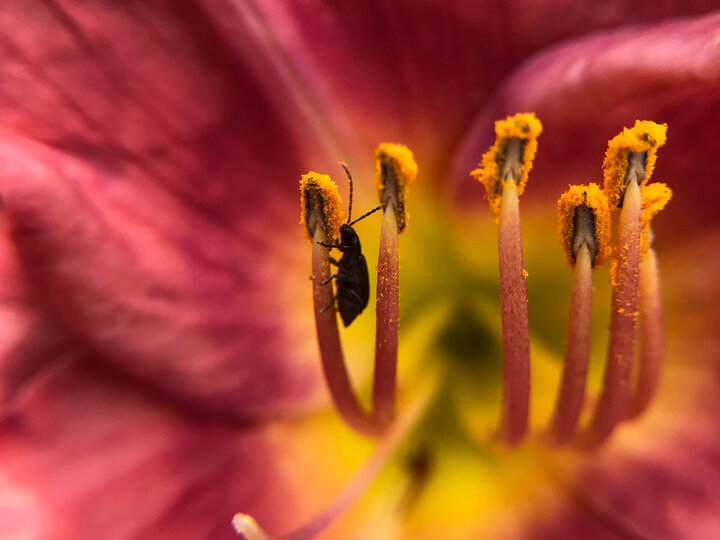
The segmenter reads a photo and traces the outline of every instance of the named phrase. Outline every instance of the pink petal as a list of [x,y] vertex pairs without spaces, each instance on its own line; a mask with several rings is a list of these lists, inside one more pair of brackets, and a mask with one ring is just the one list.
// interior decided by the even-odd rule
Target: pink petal
[[[528,195],[543,199],[555,199],[568,183],[582,183],[600,179],[602,160],[608,139],[638,118],[668,123],[668,142],[660,151],[654,178],[673,186],[675,197],[665,213],[658,219],[658,224],[672,225],[672,232],[686,234],[704,223],[716,223],[718,214],[713,202],[720,190],[708,169],[720,122],[720,95],[717,90],[720,79],[720,13],[709,16],[654,25],[633,27],[589,37],[552,49],[521,66],[477,120],[475,127],[460,151],[455,164],[456,175],[470,168],[487,146],[487,133],[491,128],[491,119],[518,111],[533,110],[543,122],[544,129]],[[693,221],[684,218],[691,208]]]
[[589,32],[630,24],[652,23],[668,16],[699,14],[716,7],[707,0],[666,4],[635,2],[536,2],[531,0],[516,2],[447,2],[443,0],[386,2],[375,0],[351,3],[306,1],[266,2],[239,0],[206,0],[203,5],[232,48],[240,54],[251,55],[247,31],[254,39],[252,51],[256,58],[288,84],[301,86],[310,106],[315,102],[340,140],[370,150],[381,140],[398,140],[410,145],[428,173],[446,166],[448,156],[470,124],[476,111],[482,109],[503,79],[515,66],[546,46]]
[[0,421],[0,538],[58,539],[110,538],[115,539],[144,538],[162,539],[235,538],[230,525],[232,516],[238,509],[252,514],[273,530],[298,520],[308,502],[298,499],[297,486],[280,468],[281,456],[288,452],[293,442],[293,427],[281,424],[225,424],[209,422],[206,418],[183,418],[173,408],[159,405],[156,401],[86,361],[76,360],[63,364],[27,390],[14,412]]
[[57,359],[70,352],[72,348],[66,337],[48,315],[42,311],[32,289],[27,282],[13,245],[8,236],[6,219],[0,216],[0,327],[2,331],[0,335],[0,417],[26,382]]
[[52,145],[100,167],[118,169],[133,167],[133,176],[151,180],[238,233],[246,228],[244,212],[269,202],[269,183],[282,185],[296,199],[296,177],[311,164],[322,147],[287,95],[295,90],[287,87],[281,95],[263,87],[261,75],[228,48],[205,15],[193,2],[88,3],[31,0],[19,3],[5,3],[0,10],[0,75],[3,81],[0,97],[3,130]]
[[[578,474],[562,478],[568,494],[568,505],[562,512],[528,528],[527,538],[557,538],[574,537],[588,530],[598,532],[593,538],[635,537],[698,540],[718,537],[720,530],[720,428],[716,414],[720,406],[720,344],[717,339],[720,323],[717,307],[720,300],[720,255],[708,248],[718,243],[720,235],[716,233],[661,252],[666,312],[669,316],[667,364],[656,401],[643,417],[623,427],[608,447],[586,458]],[[556,465],[561,474],[564,463],[558,459]]]
[[[0,142],[0,158],[4,165],[1,183],[15,244],[42,300],[51,307],[55,316],[97,356],[154,389],[205,410],[236,416],[275,411],[306,401],[320,386],[311,321],[295,316],[294,310],[311,304],[304,257],[288,245],[306,247],[304,242],[288,241],[288,220],[259,219],[247,223],[245,234],[237,238],[151,184],[133,180],[131,171],[87,167],[86,163],[28,142]],[[302,234],[295,222],[296,210],[279,199],[271,207],[293,217],[293,229]]]

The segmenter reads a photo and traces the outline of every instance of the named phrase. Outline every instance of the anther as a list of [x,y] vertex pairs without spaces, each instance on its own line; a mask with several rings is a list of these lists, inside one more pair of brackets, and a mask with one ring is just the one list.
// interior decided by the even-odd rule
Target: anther
[[418,169],[412,153],[406,146],[398,144],[382,143],[378,148],[375,155],[376,167],[376,187],[382,208],[387,211],[388,204],[392,204],[396,219],[398,232],[403,232],[407,224],[408,216],[405,206],[405,201],[408,185],[416,178]]
[[328,175],[316,173],[311,171],[301,177],[300,185],[301,197],[301,216],[300,223],[305,226],[306,238],[313,239],[317,227],[321,228],[325,236],[330,242],[338,236],[340,225],[344,222],[341,206],[341,202],[337,186]]
[[590,207],[585,204],[580,204],[575,210],[573,217],[573,240],[572,251],[573,259],[576,263],[579,249],[582,247],[588,249],[591,261],[595,260],[597,253],[597,247],[595,239],[595,219],[594,214]]
[[518,137],[511,137],[506,143],[499,180],[496,184],[495,191],[498,192],[502,189],[502,183],[506,181],[511,181],[518,185],[522,179],[523,153],[524,141]]
[[537,148],[537,139],[543,129],[539,120],[531,113],[513,115],[495,123],[496,142],[483,156],[479,168],[471,172],[472,176],[484,184],[491,209],[497,216],[500,212],[503,188],[504,182],[511,181],[516,187],[518,196],[523,193]]
[[603,165],[604,177],[604,190],[612,206],[621,207],[628,184],[632,181],[642,186],[647,183],[652,174],[657,156],[657,151],[666,141],[667,124],[660,125],[650,121],[637,121],[632,128],[625,128],[622,132],[609,141]]
[[558,202],[558,230],[563,248],[567,256],[569,264],[574,267],[579,249],[584,245],[589,249],[592,268],[598,267],[604,263],[610,253],[610,215],[607,197],[596,183],[591,183],[583,186],[571,186],[561,197]]

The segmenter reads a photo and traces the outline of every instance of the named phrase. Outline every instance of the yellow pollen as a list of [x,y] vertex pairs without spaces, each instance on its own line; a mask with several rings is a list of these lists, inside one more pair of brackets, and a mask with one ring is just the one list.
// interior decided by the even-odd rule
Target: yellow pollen
[[385,208],[390,201],[394,203],[397,222],[398,232],[403,232],[407,225],[408,219],[408,213],[405,208],[405,200],[408,190],[408,184],[416,178],[418,172],[418,168],[410,149],[400,144],[383,143],[378,146],[375,154],[376,170],[376,180],[375,184],[381,204]]
[[612,208],[618,206],[628,181],[629,159],[631,153],[645,154],[644,163],[644,175],[640,182],[641,186],[645,185],[651,176],[656,162],[658,148],[666,142],[667,125],[653,122],[637,120],[633,128],[624,128],[622,132],[609,141],[603,164],[604,184],[604,189]]
[[325,232],[330,243],[338,236],[340,226],[345,221],[341,208],[341,199],[338,193],[337,185],[331,180],[330,176],[310,171],[306,174],[301,176],[300,184],[301,198],[300,196],[301,210],[300,222],[304,227],[306,237],[312,240],[315,228],[319,225]]
[[472,171],[471,175],[485,186],[487,198],[491,209],[496,215],[500,213],[502,194],[503,171],[506,167],[506,152],[509,142],[514,139],[519,139],[522,143],[522,155],[520,161],[517,165],[521,168],[521,175],[517,183],[517,192],[518,196],[523,193],[537,148],[537,139],[542,130],[542,123],[531,113],[522,113],[495,122],[496,142],[483,156],[478,169]]
[[644,258],[650,246],[650,225],[653,218],[659,211],[663,209],[672,197],[672,191],[665,183],[654,182],[643,186],[641,193],[642,200],[641,219],[642,223],[641,250]]
[[[558,221],[558,230],[561,243],[570,265],[574,267],[577,252],[576,245],[577,235],[592,233],[592,239],[585,239],[592,244],[588,246],[593,257],[592,263],[593,269],[601,266],[611,253],[610,240],[610,212],[607,198],[598,185],[593,183],[584,186],[580,185],[571,186],[560,198],[557,203]],[[592,231],[575,231],[575,222],[576,210],[584,204],[591,211],[593,224]]]

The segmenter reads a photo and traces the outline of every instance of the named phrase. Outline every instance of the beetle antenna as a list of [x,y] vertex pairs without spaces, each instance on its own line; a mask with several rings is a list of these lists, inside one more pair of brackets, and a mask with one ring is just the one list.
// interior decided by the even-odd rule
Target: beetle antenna
[[379,206],[375,208],[366,213],[357,219],[348,224],[351,226],[363,219],[369,216],[377,211],[382,209],[382,206]]
[[350,223],[351,219],[351,215],[353,198],[353,182],[352,177],[346,163],[342,162],[341,161],[341,165],[345,171],[347,176],[349,180],[350,192],[349,206],[347,223]]

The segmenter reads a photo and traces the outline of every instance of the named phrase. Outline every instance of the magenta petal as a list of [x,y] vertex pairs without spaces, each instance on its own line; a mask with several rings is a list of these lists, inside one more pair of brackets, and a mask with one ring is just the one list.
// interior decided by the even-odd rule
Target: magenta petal
[[[554,43],[590,32],[633,23],[652,23],[668,16],[704,13],[714,6],[706,0],[666,4],[635,2],[537,2],[530,0],[515,2],[462,2],[401,0],[397,1],[330,2],[308,1],[265,2],[254,0],[208,0],[201,2],[231,47],[240,54],[251,55],[286,83],[303,87],[309,108],[316,102],[341,141],[357,141],[369,151],[381,140],[398,140],[408,144],[421,156],[424,171],[446,166],[448,154],[468,127],[475,112],[484,106],[507,74],[531,55]],[[268,86],[271,93],[278,89]]]
[[134,168],[133,175],[160,185],[236,233],[245,229],[245,211],[274,202],[267,190],[269,184],[285,186],[283,193],[296,199],[296,177],[311,164],[322,166],[315,157],[324,149],[288,95],[296,89],[286,87],[283,94],[266,89],[260,72],[229,49],[201,8],[191,1],[120,2],[73,2],[30,0],[18,3],[4,3],[0,8],[0,110],[3,131],[43,142],[106,168]]
[[277,440],[285,447],[292,432],[281,425],[266,426],[255,424],[229,426],[184,418],[100,370],[81,362],[70,362],[35,384],[12,415],[0,420],[0,536],[65,540],[97,538],[144,538],[163,539],[234,538],[229,521],[239,508],[274,528],[296,518],[297,494],[277,469],[280,449]]
[[[628,448],[622,448],[594,456],[586,471],[575,478],[565,478],[563,482],[567,495],[568,505],[555,519],[533,524],[526,538],[568,538],[580,535],[585,538],[585,531],[592,531],[588,538],[650,538],[699,540],[717,537],[720,532],[720,469],[719,432],[714,416],[706,411],[685,411],[683,420],[676,418],[662,424],[663,437],[659,440],[651,435],[644,445]],[[679,422],[669,429],[670,422]]]
[[0,416],[2,416],[24,385],[36,374],[49,366],[59,358],[71,352],[72,348],[67,338],[48,314],[43,312],[32,289],[27,282],[13,245],[8,237],[6,220],[0,215],[0,329]]
[[320,387],[310,323],[292,315],[296,305],[310,305],[307,271],[298,242],[287,245],[285,222],[267,224],[263,231],[253,229],[263,222],[249,223],[247,234],[237,239],[151,185],[127,181],[123,172],[90,167],[63,154],[26,143],[5,141],[0,144],[0,160],[4,163],[0,183],[18,252],[40,295],[58,317],[95,355],[150,387],[206,410],[235,416],[275,411],[307,400]]

